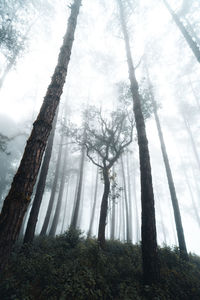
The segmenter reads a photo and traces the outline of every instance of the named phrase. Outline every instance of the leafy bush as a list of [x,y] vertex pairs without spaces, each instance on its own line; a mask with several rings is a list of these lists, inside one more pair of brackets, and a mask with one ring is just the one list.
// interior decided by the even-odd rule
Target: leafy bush
[[94,239],[84,239],[80,231],[70,229],[64,234],[55,238],[36,238],[33,245],[24,245],[20,248],[18,245],[13,254],[9,265],[4,275],[1,275],[0,294],[0,299],[7,300],[47,300],[62,300],[66,299],[75,300],[88,300],[103,299],[107,300],[111,299],[118,300],[140,299],[163,300],[174,299],[179,300],[200,300],[200,258],[195,255],[190,255],[190,262],[183,262],[179,257],[177,248],[173,249],[166,247],[159,249],[159,256],[161,264],[161,282],[153,286],[143,286],[142,281],[142,268],[141,249],[139,245],[125,244],[118,241],[107,241],[106,250],[101,250],[98,242]]

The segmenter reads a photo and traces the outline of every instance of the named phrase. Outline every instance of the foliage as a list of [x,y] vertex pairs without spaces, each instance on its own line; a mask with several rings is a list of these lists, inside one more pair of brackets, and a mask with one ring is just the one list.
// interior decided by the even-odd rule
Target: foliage
[[[142,110],[145,121],[146,120],[152,116],[153,110],[152,104],[149,92],[147,87],[144,86],[144,79],[141,83],[139,91],[140,93],[140,97]],[[130,109],[133,105],[133,100],[131,91],[130,86],[127,82],[122,82],[124,81],[117,83],[119,97],[119,101],[123,104]]]
[[190,262],[188,263],[182,261],[179,257],[177,248],[173,249],[166,247],[159,249],[159,255],[161,263],[161,282],[153,286],[142,286],[141,250],[139,245],[125,244],[118,241],[107,241],[106,248],[104,251],[100,249],[98,242],[94,239],[84,239],[80,231],[70,230],[64,234],[55,238],[36,238],[33,245],[25,245],[20,249],[19,244],[13,253],[11,262],[7,269],[6,274],[1,278],[0,291],[0,298],[5,300],[16,299],[28,300],[35,299],[39,300],[48,299],[81,299],[89,300],[102,299],[113,299],[117,300],[132,299],[163,299],[161,300],[170,299],[183,300],[192,299],[196,300],[200,298],[200,258],[194,255],[190,255]]

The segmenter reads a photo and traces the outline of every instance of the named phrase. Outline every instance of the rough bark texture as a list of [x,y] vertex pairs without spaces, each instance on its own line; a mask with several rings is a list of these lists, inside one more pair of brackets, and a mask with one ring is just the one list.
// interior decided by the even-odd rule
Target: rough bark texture
[[198,45],[192,38],[182,23],[179,18],[173,11],[166,0],[163,0],[164,3],[171,15],[174,21],[183,35],[186,41],[191,49],[197,60],[200,64],[200,49]]
[[45,217],[45,218],[41,231],[40,235],[42,236],[46,235],[50,219],[54,202],[55,200],[56,190],[57,190],[59,174],[61,166],[61,159],[63,147],[63,141],[64,135],[62,134],[61,136],[59,148],[57,160],[55,173],[54,175],[54,179],[51,191],[51,194],[47,210]]
[[135,72],[133,64],[127,27],[125,21],[125,17],[123,7],[121,0],[116,0],[119,6],[120,18],[125,44],[128,65],[129,71],[129,76],[131,87],[131,91],[134,103],[133,108],[135,117],[138,141],[139,149],[140,164],[141,182],[141,192],[142,214],[142,248],[143,270],[143,279],[145,284],[151,284],[157,282],[159,279],[159,266],[157,249],[156,226],[155,217],[154,196],[153,191],[151,169],[147,138],[146,133],[145,125],[140,102],[140,98],[138,90],[138,84],[135,76]]
[[71,225],[69,225],[73,228],[77,228],[78,218],[80,207],[81,197],[82,193],[83,177],[84,170],[85,154],[85,147],[83,144],[81,151],[80,169],[79,181],[78,184],[77,195],[75,200],[76,200],[74,209],[72,218]]
[[58,198],[56,208],[54,215],[54,216],[51,227],[49,232],[49,236],[55,236],[57,227],[60,214],[62,202],[64,189],[65,182],[67,165],[67,155],[68,150],[67,145],[64,152],[64,157],[62,170],[61,175],[61,181],[60,185]]
[[33,240],[39,212],[43,196],[49,167],[52,151],[56,125],[58,112],[57,110],[56,116],[53,123],[53,127],[50,135],[48,141],[47,146],[42,164],[39,180],[37,186],[36,192],[30,214],[25,233],[24,239],[24,243],[31,243]]
[[159,118],[158,116],[156,104],[152,93],[151,97],[153,106],[153,110],[159,137],[161,148],[162,153],[165,167],[170,193],[173,209],[176,227],[179,245],[180,253],[180,255],[183,259],[188,260],[188,256],[187,251],[184,234],[181,217],[178,200],[176,194],[176,192],[174,182],[168,157],[166,148],[162,131]]
[[110,182],[109,178],[108,169],[104,167],[103,171],[104,187],[104,191],[101,204],[100,216],[98,232],[98,240],[102,249],[105,247],[105,231],[107,214],[108,206],[108,198],[110,190]]
[[11,188],[5,200],[0,217],[0,265],[2,269],[4,267],[11,252],[13,246],[18,236],[23,220],[23,218],[29,204],[33,189],[39,170],[43,155],[51,128],[55,113],[57,107],[62,93],[65,80],[67,74],[67,70],[70,58],[71,52],[78,15],[81,3],[81,0],[75,0],[73,5],[71,7],[71,14],[69,18],[67,31],[64,40],[59,56],[57,65],[54,72],[51,82],[49,86],[42,106],[36,121],[34,122],[31,134],[27,142],[23,156],[20,165],[12,183]]

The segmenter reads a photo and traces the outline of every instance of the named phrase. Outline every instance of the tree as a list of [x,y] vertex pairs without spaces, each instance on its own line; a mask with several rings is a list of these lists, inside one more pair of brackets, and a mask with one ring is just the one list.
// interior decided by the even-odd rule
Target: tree
[[[3,85],[5,79],[10,70],[14,67],[16,63],[19,58],[25,51],[27,47],[30,35],[31,30],[38,20],[42,20],[44,22],[45,18],[49,23],[52,10],[53,12],[53,7],[48,0],[43,1],[39,0],[30,0],[26,1],[20,0],[17,1],[13,0],[8,0],[0,2],[0,51],[3,55],[5,59],[4,68],[2,68],[2,72],[0,78],[0,90]],[[41,31],[41,25],[40,28]]]
[[85,150],[84,141],[86,137],[84,136],[86,135],[85,130],[87,129],[84,129],[83,136],[83,143],[81,149],[81,156],[80,161],[79,174],[77,190],[75,201],[75,204],[72,217],[71,223],[70,227],[74,229],[76,229],[77,228],[79,212],[80,208],[81,198],[82,192],[83,178],[84,170],[85,154]]
[[9,192],[5,200],[0,217],[0,262],[1,268],[4,268],[20,230],[24,215],[30,202],[30,200],[33,189],[39,170],[43,155],[50,132],[57,107],[59,103],[65,81],[72,48],[79,10],[81,5],[81,0],[74,0],[74,2],[71,6],[71,13],[68,22],[67,32],[66,32],[63,43],[59,55],[58,62],[53,75],[45,97],[41,109],[37,118],[33,125],[33,129],[27,142],[23,156],[17,172],[14,178]]
[[182,259],[187,260],[189,259],[186,246],[184,232],[181,217],[179,205],[177,197],[176,192],[175,186],[172,174],[168,156],[166,147],[160,122],[157,109],[157,104],[154,98],[153,89],[152,91],[153,88],[150,81],[147,66],[146,69],[147,80],[148,90],[148,95],[150,98],[152,103],[154,116],[158,133],[164,163],[166,172],[169,189],[172,203],[177,234],[180,252],[180,255]]
[[[120,110],[113,112],[110,116],[110,120],[106,120],[102,115],[102,112],[91,108],[86,111],[87,117],[87,122],[85,123],[86,133],[86,137],[84,143],[86,150],[87,155],[90,160],[101,169],[102,173],[102,177],[104,184],[104,190],[102,199],[101,203],[100,216],[98,231],[98,240],[102,248],[106,247],[105,246],[105,232],[106,222],[108,207],[108,199],[110,191],[110,170],[121,155],[126,147],[132,142],[132,138],[133,124],[131,120],[129,120],[127,114]],[[97,156],[99,156],[99,163],[97,160]]]
[[125,11],[122,0],[116,0],[119,10],[120,22],[123,34],[125,45],[129,74],[130,85],[133,102],[133,109],[135,117],[136,126],[139,149],[140,165],[141,183],[141,193],[142,215],[142,248],[143,270],[143,278],[145,284],[151,284],[157,282],[159,279],[159,266],[157,250],[156,224],[155,219],[154,195],[153,192],[152,179],[149,152],[144,119],[141,106],[140,97],[138,89],[138,84],[136,79],[132,56],[131,52],[130,43],[126,21]]
[[57,120],[58,112],[57,110],[56,116],[53,123],[53,127],[51,133],[49,137],[47,146],[42,164],[41,168],[40,175],[34,199],[27,225],[24,238],[24,243],[32,242],[33,240],[39,212],[45,188],[46,181],[50,162],[53,145],[54,138]]
[[196,41],[193,40],[191,35],[188,32],[179,18],[176,13],[172,10],[170,6],[166,0],[163,0],[163,1],[165,5],[172,17],[174,21],[183,35],[187,43],[191,49],[198,62],[200,63],[200,49]]

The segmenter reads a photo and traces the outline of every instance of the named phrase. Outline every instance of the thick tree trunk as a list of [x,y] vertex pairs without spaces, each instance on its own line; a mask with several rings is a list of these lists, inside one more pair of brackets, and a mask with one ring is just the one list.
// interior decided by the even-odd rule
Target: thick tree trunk
[[85,147],[83,144],[81,151],[80,170],[79,168],[80,172],[78,186],[77,195],[75,201],[75,205],[74,209],[71,223],[70,227],[76,229],[77,227],[79,214],[81,199],[82,194],[83,178],[84,171],[85,153]]
[[46,180],[48,172],[52,151],[56,125],[57,122],[58,110],[57,111],[56,116],[53,123],[53,127],[50,135],[48,141],[47,146],[42,164],[39,181],[38,182],[36,192],[30,214],[25,233],[24,239],[24,243],[31,243],[33,240],[35,232],[36,225],[38,220],[38,216],[43,196],[45,188]]
[[104,187],[104,191],[101,204],[100,216],[98,232],[98,240],[100,244],[100,247],[103,248],[105,247],[105,231],[107,214],[108,206],[108,200],[110,189],[110,181],[109,177],[108,170],[109,169],[105,168],[103,170]]
[[125,175],[124,164],[122,154],[120,158],[121,161],[122,175],[124,190],[125,209],[126,221],[126,236],[125,240],[128,242],[132,241],[131,240],[130,230],[129,225],[129,208],[128,204],[127,187]]
[[51,129],[56,109],[59,103],[65,81],[72,48],[78,15],[81,3],[81,0],[75,0],[73,5],[71,7],[71,14],[69,18],[67,31],[64,40],[63,45],[60,51],[58,62],[53,75],[37,119],[34,123],[32,132],[28,140],[20,165],[12,183],[11,188],[5,200],[0,217],[0,263],[1,267],[4,267],[11,252],[12,247],[17,239],[23,219],[25,213],[30,202],[32,192],[39,170],[45,148]]
[[120,18],[125,43],[127,59],[129,71],[129,76],[131,87],[131,91],[133,99],[133,106],[136,124],[137,133],[139,149],[140,164],[141,182],[141,192],[142,214],[142,248],[143,270],[143,279],[145,284],[157,283],[160,277],[158,257],[157,249],[156,226],[155,217],[154,196],[153,191],[151,169],[147,138],[144,120],[141,107],[139,91],[138,90],[138,84],[135,76],[135,72],[133,64],[128,33],[127,27],[125,21],[125,17],[123,7],[121,0],[117,0],[118,4],[119,4]]
[[[161,149],[165,167],[167,178],[173,209],[176,227],[177,234],[178,238],[180,252],[180,256],[185,260],[189,259],[187,251],[182,223],[179,205],[177,197],[173,178],[169,161],[165,143],[160,123],[159,117],[157,111],[157,106],[154,97],[153,93],[151,91],[151,85],[148,77],[148,82],[150,93],[153,109],[157,129],[160,142]],[[147,78],[148,76],[148,70],[147,72]]]
[[58,198],[56,208],[54,215],[54,216],[51,227],[49,232],[49,236],[55,236],[56,231],[60,214],[63,197],[64,188],[66,175],[67,163],[67,157],[68,147],[66,146],[64,153],[63,165],[61,175],[61,181],[60,185]]
[[42,236],[46,235],[50,219],[54,202],[57,189],[59,174],[61,166],[61,159],[63,147],[63,143],[64,135],[62,134],[61,136],[59,148],[57,160],[55,173],[54,175],[54,179],[51,191],[51,194],[45,218],[40,234]]
[[61,235],[65,230],[65,225],[66,213],[68,200],[69,186],[70,178],[69,176],[67,183],[66,193],[65,202],[64,209],[63,218],[61,230]]
[[179,18],[173,11],[166,0],[163,0],[164,3],[166,7],[170,13],[174,21],[183,35],[187,43],[191,49],[198,62],[200,63],[200,49],[198,45],[192,38],[182,23]]
[[[97,166],[96,168],[96,172],[95,187],[94,196],[92,210],[90,222],[89,227],[88,233],[88,237],[92,236],[91,235],[94,222],[95,211],[97,202],[97,198],[98,186],[99,174],[99,170]],[[99,161],[98,162],[99,164]]]

